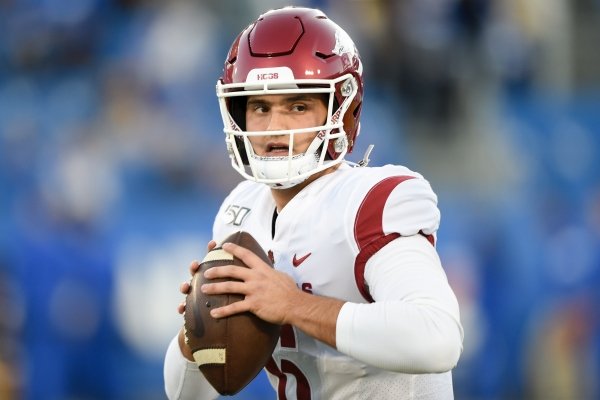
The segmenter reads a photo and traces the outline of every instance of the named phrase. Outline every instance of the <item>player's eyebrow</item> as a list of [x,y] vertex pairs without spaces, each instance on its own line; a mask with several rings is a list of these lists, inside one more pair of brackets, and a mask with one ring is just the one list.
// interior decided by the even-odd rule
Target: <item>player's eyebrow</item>
[[[285,96],[282,100],[282,102],[287,103],[292,103],[300,101],[307,102],[314,102],[320,100],[319,95],[309,94],[305,94],[302,93]],[[250,97],[247,102],[247,105],[271,105],[275,102],[271,100],[267,94],[266,96],[254,97]]]
[[273,103],[262,97],[252,97],[247,100],[247,107],[257,105],[267,105]]
[[318,97],[314,95],[306,94],[301,94],[303,93],[299,94],[291,95],[289,96],[284,98],[285,103],[286,102],[291,103],[299,101],[306,101],[304,102],[314,101],[318,100]]

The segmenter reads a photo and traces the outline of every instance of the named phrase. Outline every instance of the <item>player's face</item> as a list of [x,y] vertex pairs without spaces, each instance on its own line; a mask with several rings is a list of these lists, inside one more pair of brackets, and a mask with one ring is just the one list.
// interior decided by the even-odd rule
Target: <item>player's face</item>
[[[323,125],[327,116],[327,108],[323,96],[316,94],[288,94],[284,95],[272,95],[252,96],[248,98],[246,109],[246,131],[267,131],[300,129]],[[255,153],[259,156],[274,157],[289,156],[289,135],[272,135],[250,136],[249,138]],[[294,134],[293,155],[304,153],[318,132]]]

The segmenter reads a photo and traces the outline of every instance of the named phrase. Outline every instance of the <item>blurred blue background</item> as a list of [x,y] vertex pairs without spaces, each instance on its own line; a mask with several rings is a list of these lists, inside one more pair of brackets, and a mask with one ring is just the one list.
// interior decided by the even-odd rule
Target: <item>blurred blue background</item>
[[[188,261],[203,256],[215,213],[223,197],[240,180],[228,164],[214,87],[228,49],[235,36],[263,10],[289,4],[281,1],[87,0],[0,0],[0,399],[163,399],[162,360],[167,344],[182,322],[176,311],[179,283],[187,278]],[[437,248],[459,300],[465,333],[464,352],[454,375],[456,399],[599,399],[600,387],[600,0],[324,0],[295,2],[321,8],[349,32],[359,47],[365,66],[366,97],[362,129],[352,160],[358,160],[370,142],[376,145],[371,164],[400,163],[425,174],[439,195],[442,221]],[[275,398],[263,374],[235,398],[244,399]]]

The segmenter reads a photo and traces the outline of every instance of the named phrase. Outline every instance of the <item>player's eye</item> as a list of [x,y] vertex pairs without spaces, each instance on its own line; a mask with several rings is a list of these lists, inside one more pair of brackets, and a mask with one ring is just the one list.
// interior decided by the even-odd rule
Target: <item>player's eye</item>
[[305,104],[301,104],[295,103],[297,104],[293,104],[291,108],[293,110],[291,111],[299,112],[303,112],[307,110],[307,106]]
[[268,108],[265,104],[254,104],[249,107],[252,112],[259,113],[263,113],[268,112],[269,109]]

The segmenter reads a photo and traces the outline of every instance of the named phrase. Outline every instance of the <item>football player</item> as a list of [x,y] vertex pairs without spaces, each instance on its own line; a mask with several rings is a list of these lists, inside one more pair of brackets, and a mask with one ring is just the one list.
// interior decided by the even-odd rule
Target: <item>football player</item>
[[[250,267],[225,266],[208,269],[206,279],[229,278],[238,281],[203,284],[202,291],[207,294],[241,293],[246,299],[211,311],[214,319],[248,311],[267,321],[283,325],[279,343],[265,368],[278,399],[453,399],[451,371],[461,355],[463,334],[457,301],[442,268],[435,246],[440,217],[436,196],[423,176],[403,166],[366,167],[368,156],[356,165],[344,160],[358,137],[363,96],[362,63],[350,35],[317,9],[288,7],[267,12],[240,33],[228,53],[223,74],[217,84],[217,94],[223,119],[226,145],[233,168],[245,178],[225,199],[214,221],[213,236],[217,241],[240,229],[248,232],[273,256],[274,270],[249,251],[230,243],[222,246]],[[213,398],[218,396],[198,370],[180,331],[168,348],[164,366],[166,393],[171,400]],[[189,283],[183,283],[180,289],[185,295],[189,290]],[[190,265],[192,275],[198,268],[198,261]],[[209,250],[217,244],[211,240]]]

